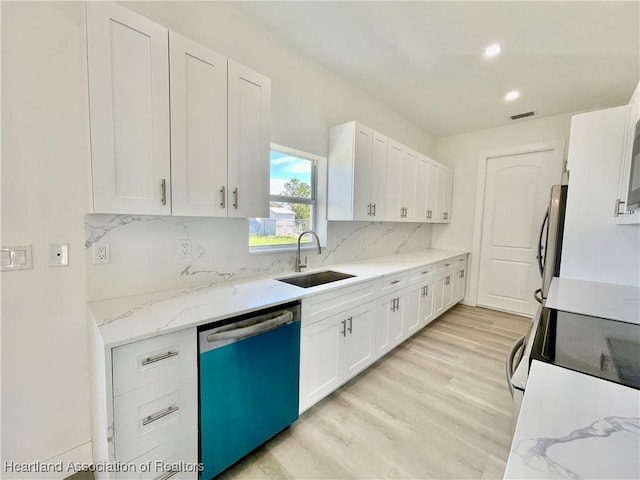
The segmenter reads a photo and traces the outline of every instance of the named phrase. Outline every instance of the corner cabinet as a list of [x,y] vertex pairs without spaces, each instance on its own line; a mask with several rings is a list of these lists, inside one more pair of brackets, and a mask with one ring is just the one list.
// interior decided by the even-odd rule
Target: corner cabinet
[[87,6],[87,28],[93,195],[93,213],[124,213],[158,215],[235,216],[239,217],[268,216],[270,121],[270,80],[122,6],[106,2],[89,2]]
[[377,221],[431,223],[447,223],[450,219],[451,184],[452,172],[443,165],[356,121],[331,128],[329,132],[328,176],[328,221]]

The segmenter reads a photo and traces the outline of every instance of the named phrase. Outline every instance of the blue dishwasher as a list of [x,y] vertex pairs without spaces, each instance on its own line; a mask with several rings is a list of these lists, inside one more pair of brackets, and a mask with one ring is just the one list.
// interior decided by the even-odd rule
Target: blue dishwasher
[[299,404],[300,312],[299,302],[257,312],[199,327],[199,377],[200,399],[199,427],[200,443],[200,460],[204,468],[200,475],[200,480],[207,480],[217,475],[298,419]]

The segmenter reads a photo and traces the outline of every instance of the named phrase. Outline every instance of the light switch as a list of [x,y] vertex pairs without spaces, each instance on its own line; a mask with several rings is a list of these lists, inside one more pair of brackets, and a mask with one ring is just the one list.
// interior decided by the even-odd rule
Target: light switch
[[1,251],[2,253],[2,265],[1,267],[2,271],[23,270],[33,268],[32,259],[32,250],[31,245],[23,245],[21,246],[10,246],[2,247]]
[[3,267],[8,266],[12,264],[11,253],[11,251],[6,249],[2,249],[1,252],[1,266]]
[[27,257],[26,250],[22,249],[16,249],[14,252],[14,265],[18,266],[19,267],[23,267],[26,265],[27,261]]

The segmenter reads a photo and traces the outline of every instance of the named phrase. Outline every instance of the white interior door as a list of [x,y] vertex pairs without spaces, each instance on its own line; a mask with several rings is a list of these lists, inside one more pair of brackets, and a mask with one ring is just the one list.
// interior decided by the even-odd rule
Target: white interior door
[[540,226],[548,205],[551,186],[560,182],[562,166],[562,152],[558,152],[558,148],[547,149],[487,158],[486,178],[480,256],[480,265],[477,303],[482,306],[532,316],[538,305],[533,298],[533,293],[541,281],[536,262],[537,245]]

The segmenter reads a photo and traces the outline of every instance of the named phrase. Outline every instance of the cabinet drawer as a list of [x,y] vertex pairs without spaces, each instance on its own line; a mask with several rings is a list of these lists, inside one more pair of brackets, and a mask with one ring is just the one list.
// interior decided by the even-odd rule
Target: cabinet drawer
[[404,287],[407,283],[409,276],[408,272],[401,272],[379,280],[380,290],[380,294],[382,295],[396,291]]
[[465,265],[466,259],[466,255],[462,255],[460,256],[454,257],[443,261],[436,264],[436,272],[442,272],[454,269]]
[[436,272],[436,265],[427,265],[413,270],[409,272],[409,282],[413,283],[414,282],[420,281],[426,277],[431,275]]
[[145,386],[114,398],[114,433],[116,449],[115,454],[118,461],[127,462],[164,443],[171,438],[177,438],[197,428],[198,417],[197,412],[197,383],[193,381],[178,387],[164,384],[155,384]]
[[195,382],[197,375],[197,329],[193,328],[144,340],[119,347],[113,348],[113,393],[115,397],[145,385],[161,382],[164,384],[177,386],[184,382],[185,378],[192,376]]
[[[180,437],[173,438],[150,451],[128,462],[132,467],[130,471],[115,472],[115,480],[160,480],[164,479],[179,480],[197,480],[198,476],[197,466],[198,458],[198,435],[196,428]],[[143,472],[143,468],[149,471]],[[182,469],[176,473],[172,472]]]
[[302,300],[302,326],[310,325],[331,316],[372,300],[374,295],[373,282],[369,281],[361,284],[342,288]]

